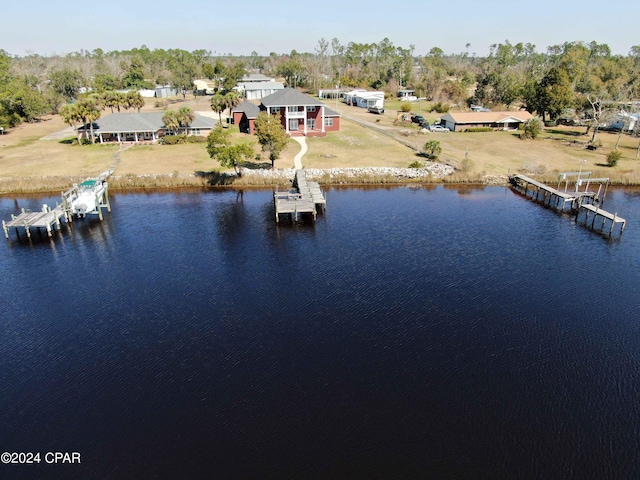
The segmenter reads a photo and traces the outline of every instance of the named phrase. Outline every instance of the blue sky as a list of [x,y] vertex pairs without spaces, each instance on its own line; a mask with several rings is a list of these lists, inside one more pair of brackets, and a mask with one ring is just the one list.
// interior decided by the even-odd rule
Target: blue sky
[[459,0],[455,1],[409,0],[326,0],[321,3],[285,0],[204,1],[156,0],[144,3],[118,0],[103,2],[84,2],[76,0],[19,1],[11,0],[0,5],[0,47],[14,55],[37,53],[45,55],[64,54],[82,49],[122,50],[145,45],[151,49],[160,48],[204,49],[221,54],[250,54],[253,50],[261,54],[313,51],[322,37],[329,41],[335,37],[341,42],[376,43],[386,37],[396,46],[407,48],[414,44],[416,55],[424,55],[433,47],[439,47],[447,54],[464,52],[469,42],[469,54],[487,55],[491,44],[508,42],[534,43],[538,52],[545,52],[548,46],[573,41],[607,43],[615,54],[627,55],[631,46],[640,44],[640,0],[597,1],[550,0]]

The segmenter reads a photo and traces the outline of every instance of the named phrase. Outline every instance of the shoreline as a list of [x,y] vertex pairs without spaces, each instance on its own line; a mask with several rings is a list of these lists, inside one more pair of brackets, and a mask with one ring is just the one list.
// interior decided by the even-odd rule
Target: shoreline
[[[420,184],[509,186],[509,175],[475,175],[457,171],[451,166],[436,162],[426,162],[424,168],[363,167],[318,169],[312,168],[305,169],[309,178],[325,186],[395,185]],[[296,170],[292,168],[271,170],[251,169],[244,168],[241,176],[237,176],[234,172],[201,172],[190,175],[169,174],[115,175],[109,176],[109,186],[111,191],[123,191],[192,188],[266,188],[287,187],[294,177]],[[58,193],[67,189],[75,183],[80,183],[88,177],[68,176],[43,176],[0,179],[0,196],[46,194]],[[640,183],[613,178],[610,182],[610,186],[622,186],[639,187]],[[557,175],[548,174],[532,175],[543,183],[552,184],[557,181]]]

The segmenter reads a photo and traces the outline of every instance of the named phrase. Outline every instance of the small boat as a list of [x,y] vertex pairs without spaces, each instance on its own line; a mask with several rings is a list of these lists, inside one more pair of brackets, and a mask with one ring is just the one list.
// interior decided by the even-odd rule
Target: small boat
[[108,185],[106,179],[112,172],[106,172],[95,178],[90,178],[79,184],[74,184],[73,188],[67,192],[62,196],[66,196],[67,203],[70,213],[79,217],[84,217],[88,214],[98,214],[101,218],[101,207],[105,207],[110,211],[107,191]]
[[78,185],[78,189],[76,194],[76,198],[72,199],[71,204],[71,213],[83,218],[86,214],[97,214],[105,191],[105,182],[94,179],[89,179]]

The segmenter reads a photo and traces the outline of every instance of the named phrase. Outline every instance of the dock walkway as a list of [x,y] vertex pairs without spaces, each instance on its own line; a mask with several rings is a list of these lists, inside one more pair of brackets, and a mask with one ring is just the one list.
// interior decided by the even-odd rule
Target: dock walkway
[[580,206],[585,203],[593,203],[595,199],[595,193],[586,191],[580,192],[563,192],[524,175],[519,174],[510,177],[512,185],[525,196],[554,209],[559,212],[570,211],[577,211]]
[[[576,222],[582,224],[593,231],[598,230],[601,234],[610,237],[617,233],[618,237],[622,235],[627,221],[615,213],[606,212],[601,207],[609,180],[608,178],[591,178],[580,180],[580,173],[566,172],[560,175],[560,179],[565,179],[569,176],[577,176],[575,192],[563,192],[521,174],[511,176],[510,180],[514,189],[525,196],[553,209],[560,213],[565,212],[575,214]],[[587,187],[591,184],[599,183],[600,187],[597,192],[585,191],[578,191],[578,188],[585,182]],[[603,197],[601,196],[603,184],[605,185]],[[591,172],[581,172],[586,174]]]
[[581,206],[576,216],[576,221],[584,225],[591,230],[598,230],[604,235],[611,237],[617,232],[618,237],[621,236],[626,226],[626,220],[615,213],[612,214],[599,208],[598,206],[590,205],[586,205]]
[[42,228],[46,229],[48,236],[51,237],[54,227],[60,228],[61,224],[60,219],[63,217],[67,218],[67,213],[62,205],[60,205],[52,209],[45,204],[40,212],[34,212],[23,209],[19,215],[12,215],[12,219],[7,222],[2,222],[6,238],[9,238],[9,228],[15,228],[17,230],[21,228],[25,230],[27,237],[31,237],[31,228]]
[[293,220],[298,220],[302,214],[310,214],[315,222],[318,210],[326,211],[326,198],[319,186],[318,182],[308,182],[306,178],[306,172],[302,169],[297,169],[293,183],[293,189],[286,191],[281,191],[275,190],[274,195],[275,218],[278,223],[282,214],[289,214]]

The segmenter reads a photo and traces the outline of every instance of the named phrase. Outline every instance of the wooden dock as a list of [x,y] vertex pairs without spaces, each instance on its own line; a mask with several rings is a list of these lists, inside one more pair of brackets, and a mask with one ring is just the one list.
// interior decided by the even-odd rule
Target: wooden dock
[[[574,192],[568,192],[566,187],[564,192],[520,174],[511,176],[510,181],[514,189],[526,197],[553,209],[560,213],[565,212],[576,214],[576,222],[582,224],[593,231],[597,230],[604,235],[610,237],[617,233],[618,237],[622,234],[626,225],[626,220],[601,208],[609,182],[609,178],[586,178],[580,179],[581,174],[590,176],[590,172],[566,172],[559,175],[558,188],[562,180],[566,180],[573,176],[577,176]],[[599,184],[598,192],[592,192],[587,190],[589,186]],[[583,184],[587,184],[584,191],[578,190]]]
[[326,199],[317,182],[307,182],[305,170],[297,169],[295,175],[293,185],[294,188],[287,191],[280,191],[276,190],[274,193],[274,198],[275,218],[278,223],[280,219],[280,215],[285,214],[290,215],[293,220],[297,221],[303,215],[311,215],[315,222],[318,210],[322,211],[326,211]]
[[518,174],[509,178],[515,190],[520,192],[526,197],[534,200],[559,212],[576,212],[582,204],[594,203],[596,199],[596,193],[587,191],[579,192],[563,192],[524,175]]
[[581,206],[576,216],[576,221],[584,225],[591,230],[595,231],[597,230],[602,234],[611,238],[615,233],[620,238],[626,226],[626,220],[615,213],[612,214],[593,205],[585,205]]
[[[3,219],[2,223],[6,238],[9,239],[9,229],[14,228],[19,235],[19,229],[24,229],[28,238],[31,238],[31,228],[39,229],[44,228],[51,238],[54,227],[60,228],[62,217],[68,224],[73,221],[73,216],[83,217],[89,214],[97,214],[100,220],[103,220],[102,208],[106,208],[109,213],[111,209],[108,193],[108,184],[106,180],[113,172],[107,171],[94,178],[88,179],[80,185],[75,184],[69,189],[61,193],[62,204],[52,209],[47,205],[43,205],[40,212],[34,212],[23,209],[19,215],[11,215],[12,219],[6,223]],[[88,194],[90,201],[85,202],[91,205],[88,209],[77,210],[76,201],[86,198]],[[91,190],[97,185],[97,189]]]
[[19,215],[12,215],[12,219],[8,222],[2,222],[6,238],[9,238],[9,229],[14,228],[17,232],[20,228],[25,230],[27,237],[31,238],[31,228],[39,229],[44,228],[47,232],[48,236],[51,237],[54,227],[60,228],[61,224],[60,219],[63,217],[68,218],[64,207],[60,205],[52,209],[45,204],[40,212],[33,212],[23,209]]

